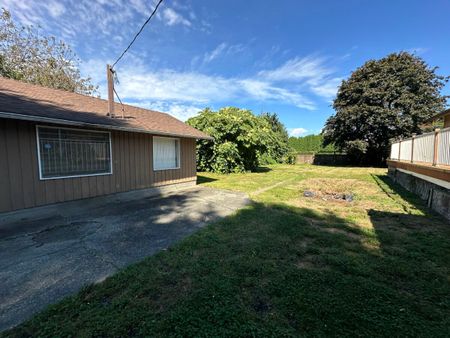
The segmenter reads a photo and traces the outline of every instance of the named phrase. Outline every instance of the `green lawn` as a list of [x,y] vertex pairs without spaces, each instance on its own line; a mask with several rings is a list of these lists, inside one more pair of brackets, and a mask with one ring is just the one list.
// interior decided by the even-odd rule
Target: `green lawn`
[[[385,169],[322,167],[306,165],[288,166],[271,166],[256,173],[224,175],[200,173],[198,182],[206,186],[245,191],[255,202],[233,216],[215,223],[193,235],[171,248],[126,269],[100,284],[86,288],[77,295],[53,306],[4,336],[159,336],[224,336],[415,336],[450,337],[450,227],[446,220],[426,210],[423,203],[394,184],[387,178]],[[334,193],[352,193],[355,198],[352,203],[327,198]],[[313,190],[317,195],[311,198],[303,197],[304,190]]]

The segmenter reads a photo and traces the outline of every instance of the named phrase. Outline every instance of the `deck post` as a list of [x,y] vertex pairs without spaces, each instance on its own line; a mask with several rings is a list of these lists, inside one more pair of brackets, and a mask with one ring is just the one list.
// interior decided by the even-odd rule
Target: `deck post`
[[415,162],[414,161],[414,142],[416,134],[414,132],[412,135],[411,142],[412,140],[411,147],[411,163]]
[[401,159],[401,138],[399,141],[398,159],[399,162]]
[[438,152],[439,136],[440,129],[438,128],[437,128],[433,131],[435,132],[434,137],[434,148],[433,161],[432,165],[435,166],[437,165],[438,156]]

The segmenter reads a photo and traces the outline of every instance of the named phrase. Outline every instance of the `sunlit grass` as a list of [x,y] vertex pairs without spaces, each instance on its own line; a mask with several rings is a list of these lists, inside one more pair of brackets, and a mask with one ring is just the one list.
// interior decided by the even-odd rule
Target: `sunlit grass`
[[[49,308],[5,336],[154,336],[158,337],[253,336],[412,336],[447,337],[450,329],[450,228],[447,221],[426,209],[424,203],[388,180],[385,169],[374,168],[327,167],[307,165],[276,165],[254,173],[222,175],[207,173],[199,173],[199,183],[205,186],[247,192],[254,202],[234,215],[209,226],[169,249],[130,267],[100,284],[86,288],[79,294]],[[350,193],[355,196],[352,202],[327,199],[329,193]],[[304,190],[319,192],[315,197],[304,197]]]

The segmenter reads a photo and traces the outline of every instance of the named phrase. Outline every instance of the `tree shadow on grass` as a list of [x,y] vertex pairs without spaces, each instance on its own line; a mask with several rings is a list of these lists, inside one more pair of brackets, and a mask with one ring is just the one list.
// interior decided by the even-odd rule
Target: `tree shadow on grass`
[[8,335],[15,336],[37,335],[140,336],[289,336],[295,335],[332,336],[445,336],[450,326],[450,287],[448,281],[449,268],[450,236],[447,228],[437,223],[434,232],[422,232],[423,227],[410,226],[411,222],[432,226],[430,217],[422,215],[406,215],[372,210],[369,214],[375,229],[366,229],[333,213],[278,204],[253,203],[232,216],[222,219],[173,246],[168,250],[129,267],[100,284],[88,287],[79,294],[49,308]]
[[417,195],[412,193],[403,187],[399,184],[393,181],[388,175],[382,175],[370,174],[379,187],[387,196],[393,200],[400,200],[408,202],[403,204],[402,202],[404,211],[409,214],[419,211],[425,215],[432,217],[439,217],[437,213],[431,209],[427,207],[426,202]]
[[199,185],[212,182],[217,181],[217,179],[210,177],[204,176],[198,173],[197,174],[197,184]]
[[272,171],[272,169],[268,167],[262,166],[258,167],[253,170],[253,172],[260,173],[266,173]]

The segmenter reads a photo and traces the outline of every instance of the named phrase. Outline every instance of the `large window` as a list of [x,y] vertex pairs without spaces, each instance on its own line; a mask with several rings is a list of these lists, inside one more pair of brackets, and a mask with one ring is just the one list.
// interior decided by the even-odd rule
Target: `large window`
[[153,166],[154,170],[176,169],[180,167],[180,143],[179,139],[170,138],[162,137],[153,137]]
[[39,126],[37,129],[40,179],[45,179],[110,174],[112,173],[111,158],[110,133],[66,128],[43,127]]

